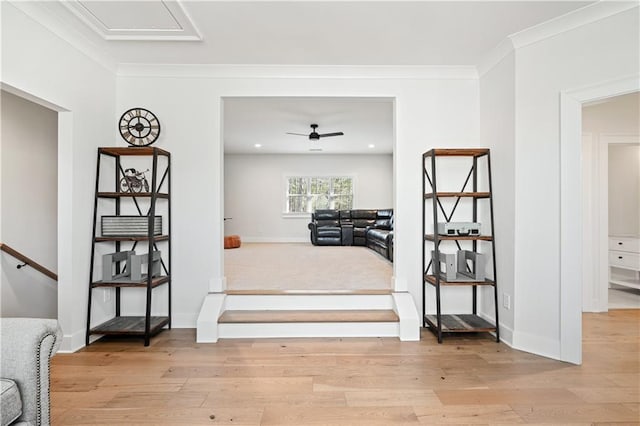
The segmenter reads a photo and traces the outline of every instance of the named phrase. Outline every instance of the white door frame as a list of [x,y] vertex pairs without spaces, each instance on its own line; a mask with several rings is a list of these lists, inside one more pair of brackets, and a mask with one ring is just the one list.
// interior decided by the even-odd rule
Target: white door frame
[[601,176],[607,176],[606,169],[602,169],[599,134],[583,133],[582,168],[583,197],[582,201],[583,221],[583,244],[582,248],[583,278],[582,282],[583,296],[582,312],[601,312],[606,309],[606,302],[602,301],[603,294],[597,283],[601,282],[600,260],[598,250],[601,244],[601,226],[607,223],[605,218],[601,216],[602,212],[601,205],[607,197],[606,193],[602,193],[602,186],[606,187],[607,181],[601,182]]
[[[391,101],[392,107],[393,141],[392,146],[392,206],[397,218],[397,195],[398,191],[396,187],[397,159],[397,104],[398,94],[368,94],[346,94],[342,95],[316,94],[305,95],[305,97],[312,99],[337,98],[382,99]],[[221,293],[227,289],[227,280],[224,269],[224,226],[225,208],[224,204],[225,192],[224,169],[225,160],[224,143],[220,143],[220,165],[219,169],[220,207],[220,221],[218,225],[220,230],[220,248],[219,267],[221,272],[220,278],[212,278],[209,282],[209,293]],[[258,98],[294,98],[299,96],[262,94],[226,94],[219,97],[219,124],[220,141],[224,141],[224,115],[225,107],[224,102],[229,99]],[[408,292],[407,281],[396,280],[398,262],[393,262],[392,285],[394,292]],[[397,242],[398,229],[396,228],[395,237]]]
[[640,75],[633,75],[628,77],[588,87],[560,92],[561,112],[560,127],[560,241],[560,359],[571,363],[582,364],[582,248],[583,237],[582,214],[582,103],[640,91]]

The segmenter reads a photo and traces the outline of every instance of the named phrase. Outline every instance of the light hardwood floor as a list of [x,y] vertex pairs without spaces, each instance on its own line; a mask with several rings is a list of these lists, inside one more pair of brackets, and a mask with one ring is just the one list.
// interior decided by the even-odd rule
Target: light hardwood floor
[[111,339],[97,342],[76,354],[59,354],[52,360],[52,424],[57,425],[101,424],[106,425],[213,425],[381,425],[414,424],[512,424],[525,423],[571,425],[640,423],[640,358],[639,354],[640,310],[616,310],[607,314],[584,314],[584,365],[576,366],[517,351],[496,343],[486,334],[450,337],[439,346],[430,332],[424,330],[421,342],[401,342],[394,338],[225,340],[215,344],[195,344],[195,330],[180,329],[161,332],[146,349],[140,339]]

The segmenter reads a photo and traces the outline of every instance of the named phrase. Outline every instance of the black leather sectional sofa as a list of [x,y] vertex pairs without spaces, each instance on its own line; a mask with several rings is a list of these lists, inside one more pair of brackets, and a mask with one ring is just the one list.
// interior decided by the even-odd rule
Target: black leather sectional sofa
[[393,262],[393,224],[394,220],[393,209],[383,209],[379,210],[371,209],[361,210],[316,210],[312,215],[312,220],[308,226],[311,232],[311,242],[315,245],[352,246],[366,246],[381,254],[389,260]]

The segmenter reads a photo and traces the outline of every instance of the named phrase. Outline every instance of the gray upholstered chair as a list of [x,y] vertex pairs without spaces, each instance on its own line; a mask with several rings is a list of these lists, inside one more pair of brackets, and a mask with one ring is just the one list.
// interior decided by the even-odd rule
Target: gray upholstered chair
[[57,321],[50,319],[20,318],[0,318],[0,385],[1,389],[0,406],[0,413],[1,425],[50,425],[49,387],[50,379],[50,359],[56,352],[62,339],[62,334]]

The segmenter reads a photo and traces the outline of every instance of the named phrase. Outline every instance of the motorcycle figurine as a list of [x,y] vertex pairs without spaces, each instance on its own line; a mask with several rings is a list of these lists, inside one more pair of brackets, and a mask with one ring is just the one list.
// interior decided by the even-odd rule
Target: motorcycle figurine
[[133,168],[127,168],[124,173],[124,177],[120,181],[120,192],[133,192],[138,193],[142,192],[143,187],[145,192],[149,192],[149,185],[147,180],[144,174],[150,170],[148,169],[144,171],[140,172]]

